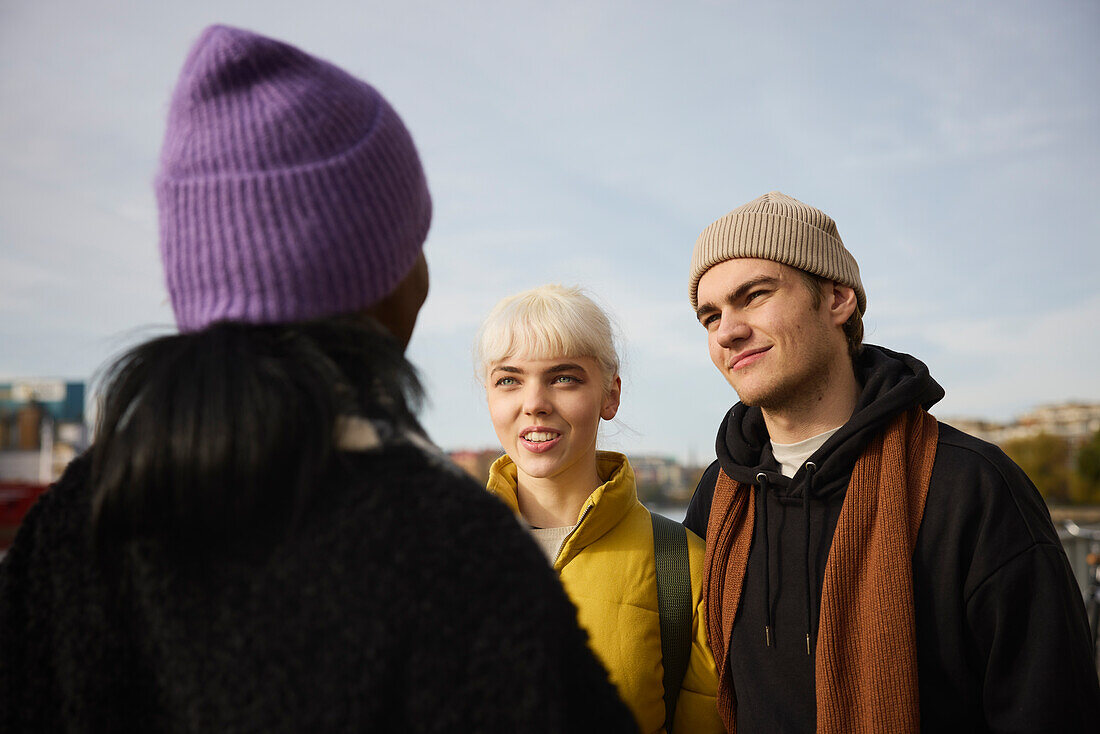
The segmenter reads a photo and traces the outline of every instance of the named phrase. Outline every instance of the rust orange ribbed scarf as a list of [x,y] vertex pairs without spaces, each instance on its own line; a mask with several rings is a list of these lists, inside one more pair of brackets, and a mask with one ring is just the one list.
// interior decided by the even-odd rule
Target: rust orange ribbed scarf
[[[861,732],[919,732],[919,707],[911,560],[927,494],[938,438],[937,420],[919,407],[896,417],[885,431],[871,441],[855,464],[835,530],[824,574],[815,662],[817,725],[818,734]],[[719,673],[718,709],[729,732],[736,732],[736,699],[726,659],[745,574],[754,526],[754,497],[750,486],[735,482],[722,472],[717,480],[707,529],[704,585],[707,595],[708,634]]]

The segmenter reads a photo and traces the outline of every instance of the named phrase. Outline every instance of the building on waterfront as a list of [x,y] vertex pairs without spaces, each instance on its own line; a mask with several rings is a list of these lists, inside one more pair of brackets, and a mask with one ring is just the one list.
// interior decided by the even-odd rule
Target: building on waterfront
[[456,450],[448,453],[451,460],[468,473],[479,483],[484,484],[488,481],[489,469],[492,463],[504,453],[502,449],[468,450]]
[[1020,430],[1027,430],[1029,435],[1044,433],[1061,437],[1075,443],[1084,442],[1100,430],[1100,404],[1073,403],[1041,406],[1019,418],[1017,422]]
[[664,505],[678,505],[687,503],[695,487],[690,477],[691,471],[675,459],[666,456],[644,455],[631,455],[629,459],[635,474],[639,495],[644,501],[658,503]]
[[1006,441],[1033,437],[1043,434],[1062,438],[1077,447],[1100,431],[1100,403],[1068,402],[1041,406],[1006,423],[978,419],[952,418],[944,419],[950,425],[990,442],[1002,446]]
[[56,479],[67,464],[88,446],[89,433],[85,420],[85,386],[83,382],[68,382],[63,380],[34,378],[0,382],[0,481],[48,484]]

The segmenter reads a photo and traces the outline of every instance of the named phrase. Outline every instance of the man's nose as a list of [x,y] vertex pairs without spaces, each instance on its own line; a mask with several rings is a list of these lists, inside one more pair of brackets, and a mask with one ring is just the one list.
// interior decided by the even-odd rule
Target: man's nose
[[734,346],[739,342],[747,338],[751,334],[751,330],[746,322],[735,314],[723,314],[720,318],[719,326],[716,332],[716,338],[719,345],[723,347],[730,347]]

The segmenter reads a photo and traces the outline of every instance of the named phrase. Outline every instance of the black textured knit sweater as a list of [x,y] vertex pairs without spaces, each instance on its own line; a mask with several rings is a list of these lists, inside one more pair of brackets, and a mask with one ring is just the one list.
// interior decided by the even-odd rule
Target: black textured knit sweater
[[635,727],[575,624],[575,613],[541,555],[504,506],[423,447],[406,442],[348,456],[341,480],[330,486],[301,529],[279,545],[267,561],[220,561],[200,574],[181,570],[155,541],[132,542],[124,551],[118,580],[108,582],[89,552],[89,460],[80,457],[30,512],[0,570],[0,720],[4,731],[329,732],[635,732]]

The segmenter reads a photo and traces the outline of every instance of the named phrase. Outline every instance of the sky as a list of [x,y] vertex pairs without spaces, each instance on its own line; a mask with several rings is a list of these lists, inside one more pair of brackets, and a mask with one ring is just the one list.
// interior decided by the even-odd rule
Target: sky
[[688,265],[695,238],[712,220],[764,193],[779,190],[830,213],[859,265],[868,297],[865,339],[921,358],[948,393],[934,415],[1008,420],[1045,402],[1100,401],[1100,7],[1096,2],[723,2],[430,2],[193,0],[189,2],[11,0],[0,4],[0,378],[51,376],[85,380],[127,345],[174,329],[157,250],[157,218],[152,188],[170,93],[191,42],[210,23],[237,25],[290,42],[373,83],[399,111],[419,147],[435,205],[426,250],[433,282],[407,354],[420,370],[431,400],[421,416],[432,439],[447,449],[497,447],[472,362],[472,342],[480,321],[500,298],[549,281],[585,287],[614,316],[623,337],[623,398],[619,416],[601,434],[604,448],[705,462],[713,455],[715,429],[736,396],[708,359],[705,336],[688,302]]

